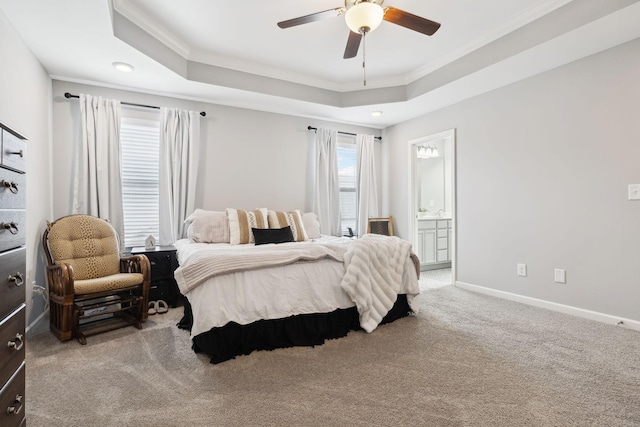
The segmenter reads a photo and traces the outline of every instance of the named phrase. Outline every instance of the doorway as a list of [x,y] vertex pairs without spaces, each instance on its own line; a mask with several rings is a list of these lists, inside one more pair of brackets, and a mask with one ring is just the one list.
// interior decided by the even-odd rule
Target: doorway
[[410,170],[409,224],[414,251],[420,260],[421,274],[421,287],[432,288],[455,283],[456,277],[456,237],[455,152],[455,128],[409,141],[408,147]]

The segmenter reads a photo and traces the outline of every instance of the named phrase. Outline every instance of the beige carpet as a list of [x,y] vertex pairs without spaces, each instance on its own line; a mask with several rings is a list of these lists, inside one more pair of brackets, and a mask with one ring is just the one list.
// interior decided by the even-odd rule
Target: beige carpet
[[28,426],[449,426],[640,426],[640,333],[469,292],[450,286],[427,290],[422,296],[421,313],[381,327],[373,333],[356,332],[314,348],[297,348],[258,352],[216,365],[209,364],[207,357],[192,353],[187,333],[173,326],[180,316],[180,308],[150,318],[143,330],[128,328],[89,338],[86,347],[75,342],[59,343],[48,331],[30,338],[27,350],[27,416]]

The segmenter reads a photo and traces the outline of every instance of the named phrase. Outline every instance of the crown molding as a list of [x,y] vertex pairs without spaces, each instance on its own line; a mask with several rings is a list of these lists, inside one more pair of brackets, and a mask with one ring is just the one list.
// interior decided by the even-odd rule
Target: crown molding
[[532,6],[516,16],[511,20],[500,26],[487,31],[479,37],[464,45],[411,72],[404,76],[403,84],[409,84],[439,69],[500,38],[575,0],[546,0]]
[[184,42],[158,23],[151,20],[130,2],[126,2],[123,0],[112,0],[113,9],[128,19],[143,30],[184,58],[189,59],[191,48]]

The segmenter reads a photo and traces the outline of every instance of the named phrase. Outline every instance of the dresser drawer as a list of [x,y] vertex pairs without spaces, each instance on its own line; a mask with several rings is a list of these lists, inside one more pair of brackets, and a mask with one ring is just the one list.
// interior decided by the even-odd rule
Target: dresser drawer
[[7,427],[19,427],[25,418],[25,368],[23,363],[18,371],[14,375],[8,383],[6,383],[0,392],[0,426]]
[[3,128],[1,133],[2,145],[2,154],[0,158],[0,163],[5,166],[21,172],[26,171],[26,140],[17,137],[4,129]]
[[25,175],[5,168],[0,168],[0,206],[4,209],[25,209],[26,207],[25,187],[26,177]]
[[26,279],[26,247],[9,251],[0,254],[0,319],[3,319],[25,301],[25,291],[26,285],[24,282]]
[[23,210],[4,210],[0,209],[0,252],[9,249],[24,245],[26,241],[26,212]]
[[9,316],[0,321],[0,384],[4,384],[20,366],[25,357],[24,336],[25,338],[25,319],[26,305],[22,304],[19,309],[15,311]]

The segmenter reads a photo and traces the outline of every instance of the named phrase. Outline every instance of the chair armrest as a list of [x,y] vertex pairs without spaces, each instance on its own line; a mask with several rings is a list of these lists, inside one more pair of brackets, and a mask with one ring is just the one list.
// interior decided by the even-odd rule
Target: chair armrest
[[129,257],[124,257],[120,259],[120,273],[139,273],[143,274],[143,281],[150,281],[150,263],[148,259],[145,255],[133,255]]
[[49,292],[61,297],[74,295],[74,288],[73,269],[71,265],[64,263],[60,264],[47,265],[47,275],[49,283]]

